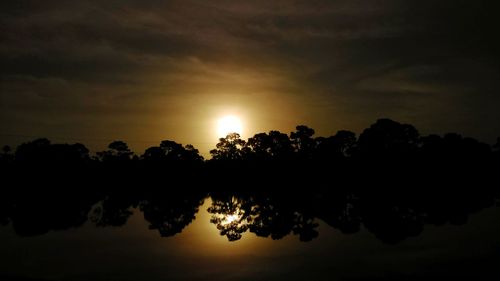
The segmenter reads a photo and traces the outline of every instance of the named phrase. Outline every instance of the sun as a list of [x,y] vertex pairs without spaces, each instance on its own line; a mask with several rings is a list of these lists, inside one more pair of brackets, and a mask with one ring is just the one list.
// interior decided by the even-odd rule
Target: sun
[[235,116],[229,115],[230,116],[225,116],[219,119],[217,123],[217,136],[220,137],[226,137],[228,134],[233,133],[237,133],[241,135],[242,133],[242,124],[241,119]]

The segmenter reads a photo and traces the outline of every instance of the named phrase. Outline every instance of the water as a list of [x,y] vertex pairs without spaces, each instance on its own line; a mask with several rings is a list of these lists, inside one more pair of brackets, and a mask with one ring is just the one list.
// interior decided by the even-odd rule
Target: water
[[[389,241],[373,222],[384,224],[383,220],[361,223],[359,231],[347,234],[317,218],[307,219],[309,208],[293,208],[295,201],[288,196],[284,202],[269,201],[268,206],[250,204],[248,195],[240,197],[224,193],[223,195],[202,197],[187,195],[164,200],[158,197],[156,204],[140,202],[135,205],[133,197],[125,196],[113,203],[93,203],[88,213],[85,204],[75,207],[74,202],[83,202],[81,195],[77,201],[60,202],[60,198],[26,204],[34,209],[28,210],[17,204],[8,216],[10,223],[0,228],[0,276],[5,280],[26,280],[16,278],[32,278],[36,280],[421,280],[431,277],[482,280],[492,280],[500,260],[500,209],[492,206],[468,213],[466,223],[455,225],[447,221],[443,224],[423,223],[421,231],[417,233],[400,231],[398,227],[409,227],[400,223],[387,228],[399,233],[412,233]],[[257,217],[265,207],[269,207],[279,214],[271,219],[279,221],[270,233],[281,233],[283,238],[258,237],[251,225],[260,225],[260,236],[264,227]],[[287,232],[287,220],[282,218],[280,213],[289,210],[295,220],[300,219],[304,234],[294,234],[294,230]],[[306,223],[312,224],[317,236],[311,235]],[[238,233],[242,236],[234,238],[233,233]],[[243,210],[251,210],[251,215]]]

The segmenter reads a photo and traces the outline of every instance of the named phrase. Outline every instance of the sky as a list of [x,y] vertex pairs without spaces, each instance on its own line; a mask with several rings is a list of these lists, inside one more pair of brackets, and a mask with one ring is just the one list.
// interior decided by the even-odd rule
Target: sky
[[147,148],[167,139],[196,146],[205,156],[217,141],[216,120],[227,115],[238,116],[243,122],[243,138],[274,129],[289,133],[300,123],[315,128],[317,135],[328,136],[343,128],[359,133],[380,118],[389,118],[414,125],[422,134],[456,132],[493,144],[500,133],[500,80],[498,30],[499,1],[475,0],[406,1],[386,0],[309,0],[305,1],[181,0],[113,0],[107,1],[18,0],[0,2],[0,144],[14,145],[39,137],[46,137],[57,142],[82,142],[94,151],[104,149],[111,140],[125,140],[139,155]]

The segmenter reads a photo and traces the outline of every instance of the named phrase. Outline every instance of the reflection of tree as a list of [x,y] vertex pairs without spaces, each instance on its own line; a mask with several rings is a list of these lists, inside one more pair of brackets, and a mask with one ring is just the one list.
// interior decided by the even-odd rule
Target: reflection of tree
[[[91,221],[98,226],[123,226],[132,214],[133,209],[139,207],[151,228],[159,231],[162,236],[170,236],[178,233],[192,221],[206,193],[178,193],[185,190],[199,190],[201,186],[220,186],[221,182],[239,183],[225,186],[230,192],[212,192],[211,221],[231,241],[240,239],[245,232],[251,232],[259,236],[279,239],[294,233],[304,242],[318,236],[317,228],[319,219],[344,233],[355,233],[363,226],[385,242],[393,243],[420,233],[426,224],[465,223],[469,214],[494,204],[500,196],[498,181],[498,169],[500,161],[500,139],[494,147],[452,132],[443,136],[431,135],[422,137],[414,127],[387,119],[379,119],[358,137],[351,131],[339,131],[331,137],[314,137],[314,130],[306,126],[298,126],[289,135],[276,131],[256,134],[245,142],[237,133],[220,139],[212,153],[213,159],[205,162],[193,145],[184,146],[173,141],[165,140],[155,147],[148,148],[141,157],[135,156],[126,143],[121,141],[112,142],[105,151],[92,158],[87,148],[81,144],[52,144],[48,139],[39,139],[19,145],[13,154],[8,146],[0,154],[0,167],[3,172],[3,187],[8,190],[0,198],[0,224],[11,223],[19,234],[26,235],[42,234],[48,231],[80,226],[86,221],[91,210]],[[184,188],[168,192],[148,189],[147,186],[157,186],[159,182],[172,188],[179,182]],[[17,186],[32,187],[26,192],[12,192]],[[458,186],[466,186],[465,193]]]
[[[403,188],[384,187],[370,188],[343,188],[280,192],[247,191],[243,192],[211,192],[212,205],[207,210],[212,216],[210,221],[230,241],[240,240],[247,231],[261,237],[269,237],[273,239],[280,239],[288,235],[297,235],[301,241],[310,241],[318,236],[318,221],[322,220],[328,225],[347,234],[358,232],[362,226],[386,243],[396,243],[406,238],[418,235],[423,231],[425,224],[442,225],[450,223],[458,225],[466,223],[469,214],[494,205],[499,196],[496,188],[457,189],[444,187],[436,188],[414,187],[408,185]],[[81,189],[73,189],[65,191],[18,191],[5,193],[0,199],[0,224],[11,223],[16,233],[22,236],[40,235],[51,231],[79,227],[88,221],[89,211],[91,221],[98,226],[123,226],[132,214],[132,210],[137,207],[142,211],[150,229],[156,230],[164,237],[172,236],[180,232],[194,220],[200,206],[208,194],[204,192],[188,191],[181,192],[147,191],[127,192],[123,190],[105,191],[93,191]]]
[[363,217],[362,217],[364,226],[378,238],[384,242],[392,244],[400,241],[406,238],[419,235],[423,230],[423,214],[418,212],[414,209],[402,206],[396,206],[388,204],[389,205],[370,206],[373,208],[366,208],[363,213]]
[[310,241],[318,236],[318,219],[346,234],[358,233],[362,225],[379,239],[386,243],[396,243],[406,238],[418,235],[422,232],[425,224],[431,224],[440,225],[448,223],[455,224],[462,224],[466,222],[468,214],[493,205],[495,201],[495,195],[487,190],[476,192],[467,191],[465,192],[443,188],[440,192],[436,192],[431,189],[418,189],[396,190],[389,188],[371,189],[319,190],[307,192],[297,192],[291,191],[283,193],[271,192],[219,192],[211,194],[212,200],[212,205],[208,210],[212,215],[211,221],[219,230],[221,235],[226,236],[229,241],[239,240],[245,232],[249,231],[261,237],[270,237],[274,239],[280,239],[291,234],[298,235],[301,241]]
[[31,236],[43,234],[53,230],[60,230],[82,226],[88,219],[88,214],[93,206],[97,201],[95,194],[84,193],[73,191],[62,192],[60,191],[40,191],[36,192],[31,189],[29,193],[20,192],[12,195],[12,206],[10,209],[10,220],[16,233],[21,236]]
[[140,209],[144,214],[144,219],[150,223],[149,228],[152,229],[157,229],[162,237],[172,236],[180,232],[195,219],[195,215],[198,211],[199,207],[203,203],[205,196],[203,193],[197,192],[190,192],[192,193],[176,194],[155,194],[147,197],[140,203]]
[[331,192],[327,192],[318,197],[315,205],[317,216],[327,224],[339,230],[343,233],[348,234],[356,233],[360,230],[361,220],[358,208],[359,204],[358,203],[359,199],[353,193],[345,192],[339,192],[335,193]]
[[161,192],[132,192],[113,190],[115,191],[93,191],[82,189],[74,189],[66,192],[58,191],[42,191],[36,192],[30,189],[30,193],[16,192],[0,198],[0,224],[11,223],[16,233],[21,236],[27,236],[40,235],[52,231],[63,230],[81,226],[90,219],[96,226],[104,227],[111,226],[124,226],[132,214],[132,210],[138,206],[144,214],[144,219],[150,223],[150,229],[157,229],[162,236],[171,236],[182,231],[184,227],[194,220],[196,214],[206,195],[202,192],[167,193]]
[[125,225],[130,216],[133,214],[132,209],[138,206],[139,198],[130,193],[125,191],[119,192],[114,192],[110,194],[103,200],[98,204],[95,207],[91,216],[91,221],[95,223],[98,226],[121,226]]
[[261,193],[240,195],[218,193],[220,194],[212,194],[212,205],[207,211],[212,214],[211,222],[216,225],[222,235],[227,237],[229,241],[233,241],[241,239],[243,233],[249,230],[259,236],[263,237],[267,237],[271,236],[272,239],[280,239],[292,232],[296,235],[299,235],[301,241],[308,241],[319,235],[315,229],[318,225],[312,216],[299,211],[300,206],[293,204],[297,202],[277,200],[272,196],[266,195]]
[[212,214],[210,222],[216,225],[221,235],[227,236],[228,240],[231,241],[239,240],[242,236],[242,234],[248,230],[249,225],[252,221],[251,212],[251,206],[248,206],[248,201],[232,196],[218,196],[218,198],[212,198],[212,206],[208,208],[208,212]]
[[315,229],[318,225],[315,221],[313,216],[301,209],[301,202],[299,201],[293,200],[293,197],[289,197],[284,201],[275,196],[261,196],[255,201],[253,208],[254,216],[255,214],[254,222],[250,227],[250,231],[261,237],[270,237],[273,239],[280,239],[292,232],[296,235],[299,235],[299,239],[302,241],[309,241],[316,237],[318,234]]

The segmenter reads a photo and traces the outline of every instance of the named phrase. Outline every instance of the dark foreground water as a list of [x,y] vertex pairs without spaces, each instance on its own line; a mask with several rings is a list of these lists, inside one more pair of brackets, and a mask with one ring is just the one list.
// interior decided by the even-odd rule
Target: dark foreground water
[[500,260],[500,208],[495,207],[496,199],[490,197],[469,199],[473,204],[467,205],[467,196],[453,197],[449,201],[437,203],[432,200],[417,204],[411,200],[393,201],[394,199],[370,201],[350,195],[340,198],[336,195],[314,194],[306,198],[302,195],[277,199],[273,196],[245,194],[241,196],[225,192],[221,194],[171,196],[167,199],[153,196],[147,200],[126,195],[115,197],[104,195],[84,199],[79,194],[62,201],[60,197],[26,198],[3,199],[0,233],[0,280],[121,280],[379,280],[425,280],[438,278],[445,280],[498,280]]

